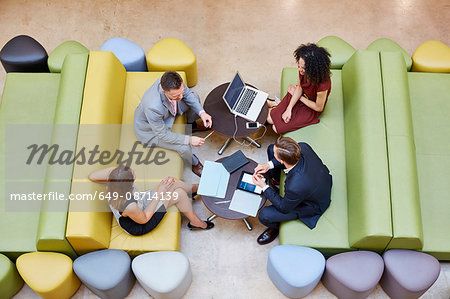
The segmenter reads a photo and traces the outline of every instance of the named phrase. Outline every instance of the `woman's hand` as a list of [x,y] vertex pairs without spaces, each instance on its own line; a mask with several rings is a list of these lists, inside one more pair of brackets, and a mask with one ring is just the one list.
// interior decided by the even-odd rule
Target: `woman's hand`
[[167,192],[172,189],[173,186],[175,182],[175,179],[171,177],[167,177],[166,179],[162,180],[156,188],[155,192]]
[[282,114],[282,118],[285,123],[287,123],[291,120],[291,116],[292,112],[290,109],[286,109],[286,111]]

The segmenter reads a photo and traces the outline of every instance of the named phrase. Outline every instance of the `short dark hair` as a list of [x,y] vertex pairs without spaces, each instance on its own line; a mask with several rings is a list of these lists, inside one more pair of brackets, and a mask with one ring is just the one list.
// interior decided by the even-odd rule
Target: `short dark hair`
[[330,69],[330,55],[328,51],[324,48],[312,43],[300,45],[294,52],[294,56],[298,64],[301,57],[305,62],[305,75],[308,80],[309,81],[314,84],[318,84],[324,82],[329,79],[331,74]]
[[168,92],[173,89],[178,89],[182,86],[183,81],[181,77],[177,72],[173,71],[167,71],[162,75],[161,80],[161,86],[164,91]]
[[298,143],[292,139],[288,137],[281,136],[276,140],[275,145],[277,149],[277,151],[276,152],[279,158],[290,165],[295,165],[299,160],[301,156],[301,149]]

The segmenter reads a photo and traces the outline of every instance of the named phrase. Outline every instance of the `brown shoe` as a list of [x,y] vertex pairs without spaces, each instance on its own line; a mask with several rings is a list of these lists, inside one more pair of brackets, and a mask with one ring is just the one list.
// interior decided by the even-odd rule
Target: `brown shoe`
[[197,119],[195,122],[195,128],[192,129],[192,132],[202,131],[206,131],[212,129],[210,128],[205,127],[202,120],[201,119]]
[[258,244],[263,245],[271,243],[278,235],[279,233],[279,229],[277,228],[268,228],[258,237],[257,242]]
[[192,170],[197,176],[201,177],[203,169],[203,165],[200,161],[200,159],[198,163],[198,164],[194,166],[193,164],[192,166]]

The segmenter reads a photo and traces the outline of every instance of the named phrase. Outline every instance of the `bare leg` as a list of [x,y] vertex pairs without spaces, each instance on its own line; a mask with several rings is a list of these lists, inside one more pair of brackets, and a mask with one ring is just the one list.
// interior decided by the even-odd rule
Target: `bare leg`
[[269,124],[273,124],[273,121],[270,115],[270,113],[273,108],[269,108],[268,116],[267,117],[267,121]]
[[[176,200],[173,199],[169,200],[165,200],[163,203],[165,206],[167,208],[175,204],[179,210],[187,217],[192,225],[197,227],[206,228],[207,224],[199,218],[193,209],[192,205],[192,201],[187,194],[186,191],[181,188],[176,188],[173,192],[178,192],[178,199]],[[190,183],[185,185],[191,186]],[[190,187],[189,191],[192,191],[191,187]]]

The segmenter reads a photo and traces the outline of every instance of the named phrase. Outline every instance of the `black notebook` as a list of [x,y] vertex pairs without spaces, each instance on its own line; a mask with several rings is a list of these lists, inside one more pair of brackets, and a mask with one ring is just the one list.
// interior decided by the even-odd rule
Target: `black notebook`
[[223,160],[222,163],[227,171],[231,174],[235,171],[248,163],[249,163],[249,161],[242,152],[243,151],[239,150],[235,152],[235,153],[228,157]]

